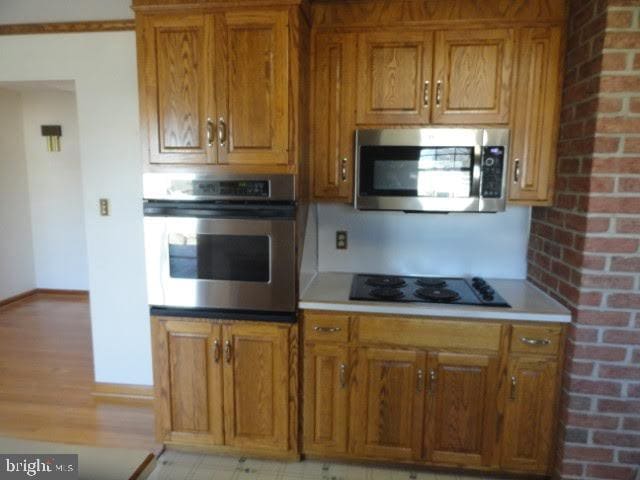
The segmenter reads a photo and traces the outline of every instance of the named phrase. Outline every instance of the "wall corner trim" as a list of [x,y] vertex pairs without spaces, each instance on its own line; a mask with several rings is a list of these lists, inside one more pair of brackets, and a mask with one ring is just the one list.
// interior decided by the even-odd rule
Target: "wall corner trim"
[[44,34],[76,33],[89,32],[135,31],[135,20],[131,19],[121,19],[119,20],[87,21],[52,23],[45,23],[11,24],[0,25],[0,35]]

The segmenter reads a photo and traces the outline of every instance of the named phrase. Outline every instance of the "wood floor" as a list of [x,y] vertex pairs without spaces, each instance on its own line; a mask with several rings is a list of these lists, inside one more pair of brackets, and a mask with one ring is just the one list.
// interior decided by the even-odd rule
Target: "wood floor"
[[119,403],[96,401],[91,394],[93,383],[93,363],[89,307],[86,295],[38,294],[0,308],[0,435],[36,440],[91,445],[144,448],[154,449],[156,445],[153,436],[153,412],[150,405],[143,403]]

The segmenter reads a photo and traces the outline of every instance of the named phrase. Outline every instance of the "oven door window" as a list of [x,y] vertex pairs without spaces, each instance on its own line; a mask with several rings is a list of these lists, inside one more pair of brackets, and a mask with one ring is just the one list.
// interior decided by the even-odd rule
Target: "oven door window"
[[206,234],[184,235],[177,233],[169,234],[169,267],[170,277],[180,279],[256,282],[265,283],[270,282],[270,238],[266,236],[238,235],[220,235]]
[[473,173],[474,147],[448,147],[362,146],[360,152],[360,195],[365,196],[467,198],[471,196]]

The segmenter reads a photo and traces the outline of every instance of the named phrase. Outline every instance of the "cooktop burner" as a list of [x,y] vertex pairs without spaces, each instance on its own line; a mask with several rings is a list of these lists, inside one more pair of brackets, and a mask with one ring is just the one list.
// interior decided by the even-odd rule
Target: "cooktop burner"
[[367,278],[365,284],[376,287],[384,287],[399,288],[405,286],[406,282],[402,278],[395,276],[371,276]]
[[427,303],[443,303],[497,307],[511,307],[483,278],[475,277],[470,280],[462,278],[418,277],[359,274],[354,276],[350,297],[351,300]]

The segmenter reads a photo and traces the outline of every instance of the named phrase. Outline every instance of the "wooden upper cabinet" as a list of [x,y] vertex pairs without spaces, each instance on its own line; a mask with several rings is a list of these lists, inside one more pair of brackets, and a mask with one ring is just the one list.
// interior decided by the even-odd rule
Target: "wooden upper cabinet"
[[560,28],[526,28],[521,31],[518,52],[518,66],[512,122],[512,132],[509,173],[509,201],[531,204],[548,204],[552,203],[556,160],[556,148],[558,137],[562,81],[562,34]]
[[152,324],[154,341],[154,370],[156,394],[156,432],[159,440],[186,444],[209,445],[222,445],[223,441],[222,362],[220,354],[220,327],[206,322],[197,322],[162,320],[154,319]]
[[348,421],[347,420],[350,365],[348,359],[348,347],[335,344],[310,344],[305,346],[304,373],[304,446],[306,452],[323,454],[327,453],[344,454],[347,450]]
[[223,373],[224,377],[225,434],[226,444],[238,447],[255,447],[274,450],[288,450],[289,402],[289,368],[288,327],[279,325],[236,323],[223,327],[224,333],[223,355],[224,361]]
[[346,34],[322,33],[315,36],[313,56],[313,97],[314,101],[312,130],[313,142],[313,193],[316,198],[339,199],[347,202],[351,201],[353,192],[355,123],[356,65],[356,34]]
[[351,450],[357,455],[390,460],[421,460],[422,428],[424,409],[425,353],[418,351],[375,348],[358,348],[357,360],[356,387],[352,396],[350,436]]
[[144,17],[139,21],[138,34],[138,47],[140,62],[140,99],[142,115],[142,130],[147,139],[148,150],[145,154],[151,164],[173,163],[178,164],[206,164],[216,161],[207,144],[207,117],[214,111],[212,74],[208,61],[211,52],[208,46],[212,33],[212,26],[205,15]]
[[509,111],[513,57],[513,31],[509,29],[484,29],[480,30],[449,30],[436,32],[436,51],[434,64],[433,109],[433,122],[439,124],[507,124],[509,120]]
[[425,451],[428,461],[438,463],[477,466],[488,465],[491,461],[491,450],[495,435],[496,390],[497,386],[497,360],[494,356],[470,354],[434,353],[429,355],[428,368],[428,405],[426,419]]
[[358,94],[357,121],[358,125],[411,124],[429,124],[429,97],[432,60],[433,36],[432,32],[371,32],[360,34],[358,40]]
[[555,357],[512,357],[509,363],[507,381],[509,385],[501,444],[502,448],[501,466],[508,469],[541,474],[549,473],[554,434],[555,412],[557,401],[557,368],[558,362]]
[[288,164],[289,120],[289,58],[288,13],[284,11],[259,11],[251,12],[239,11],[225,13],[219,17],[222,24],[218,30],[218,43],[221,47],[221,60],[216,64],[224,66],[218,70],[218,85],[223,85],[218,94],[218,100],[221,107],[217,121],[220,163],[235,164]]

